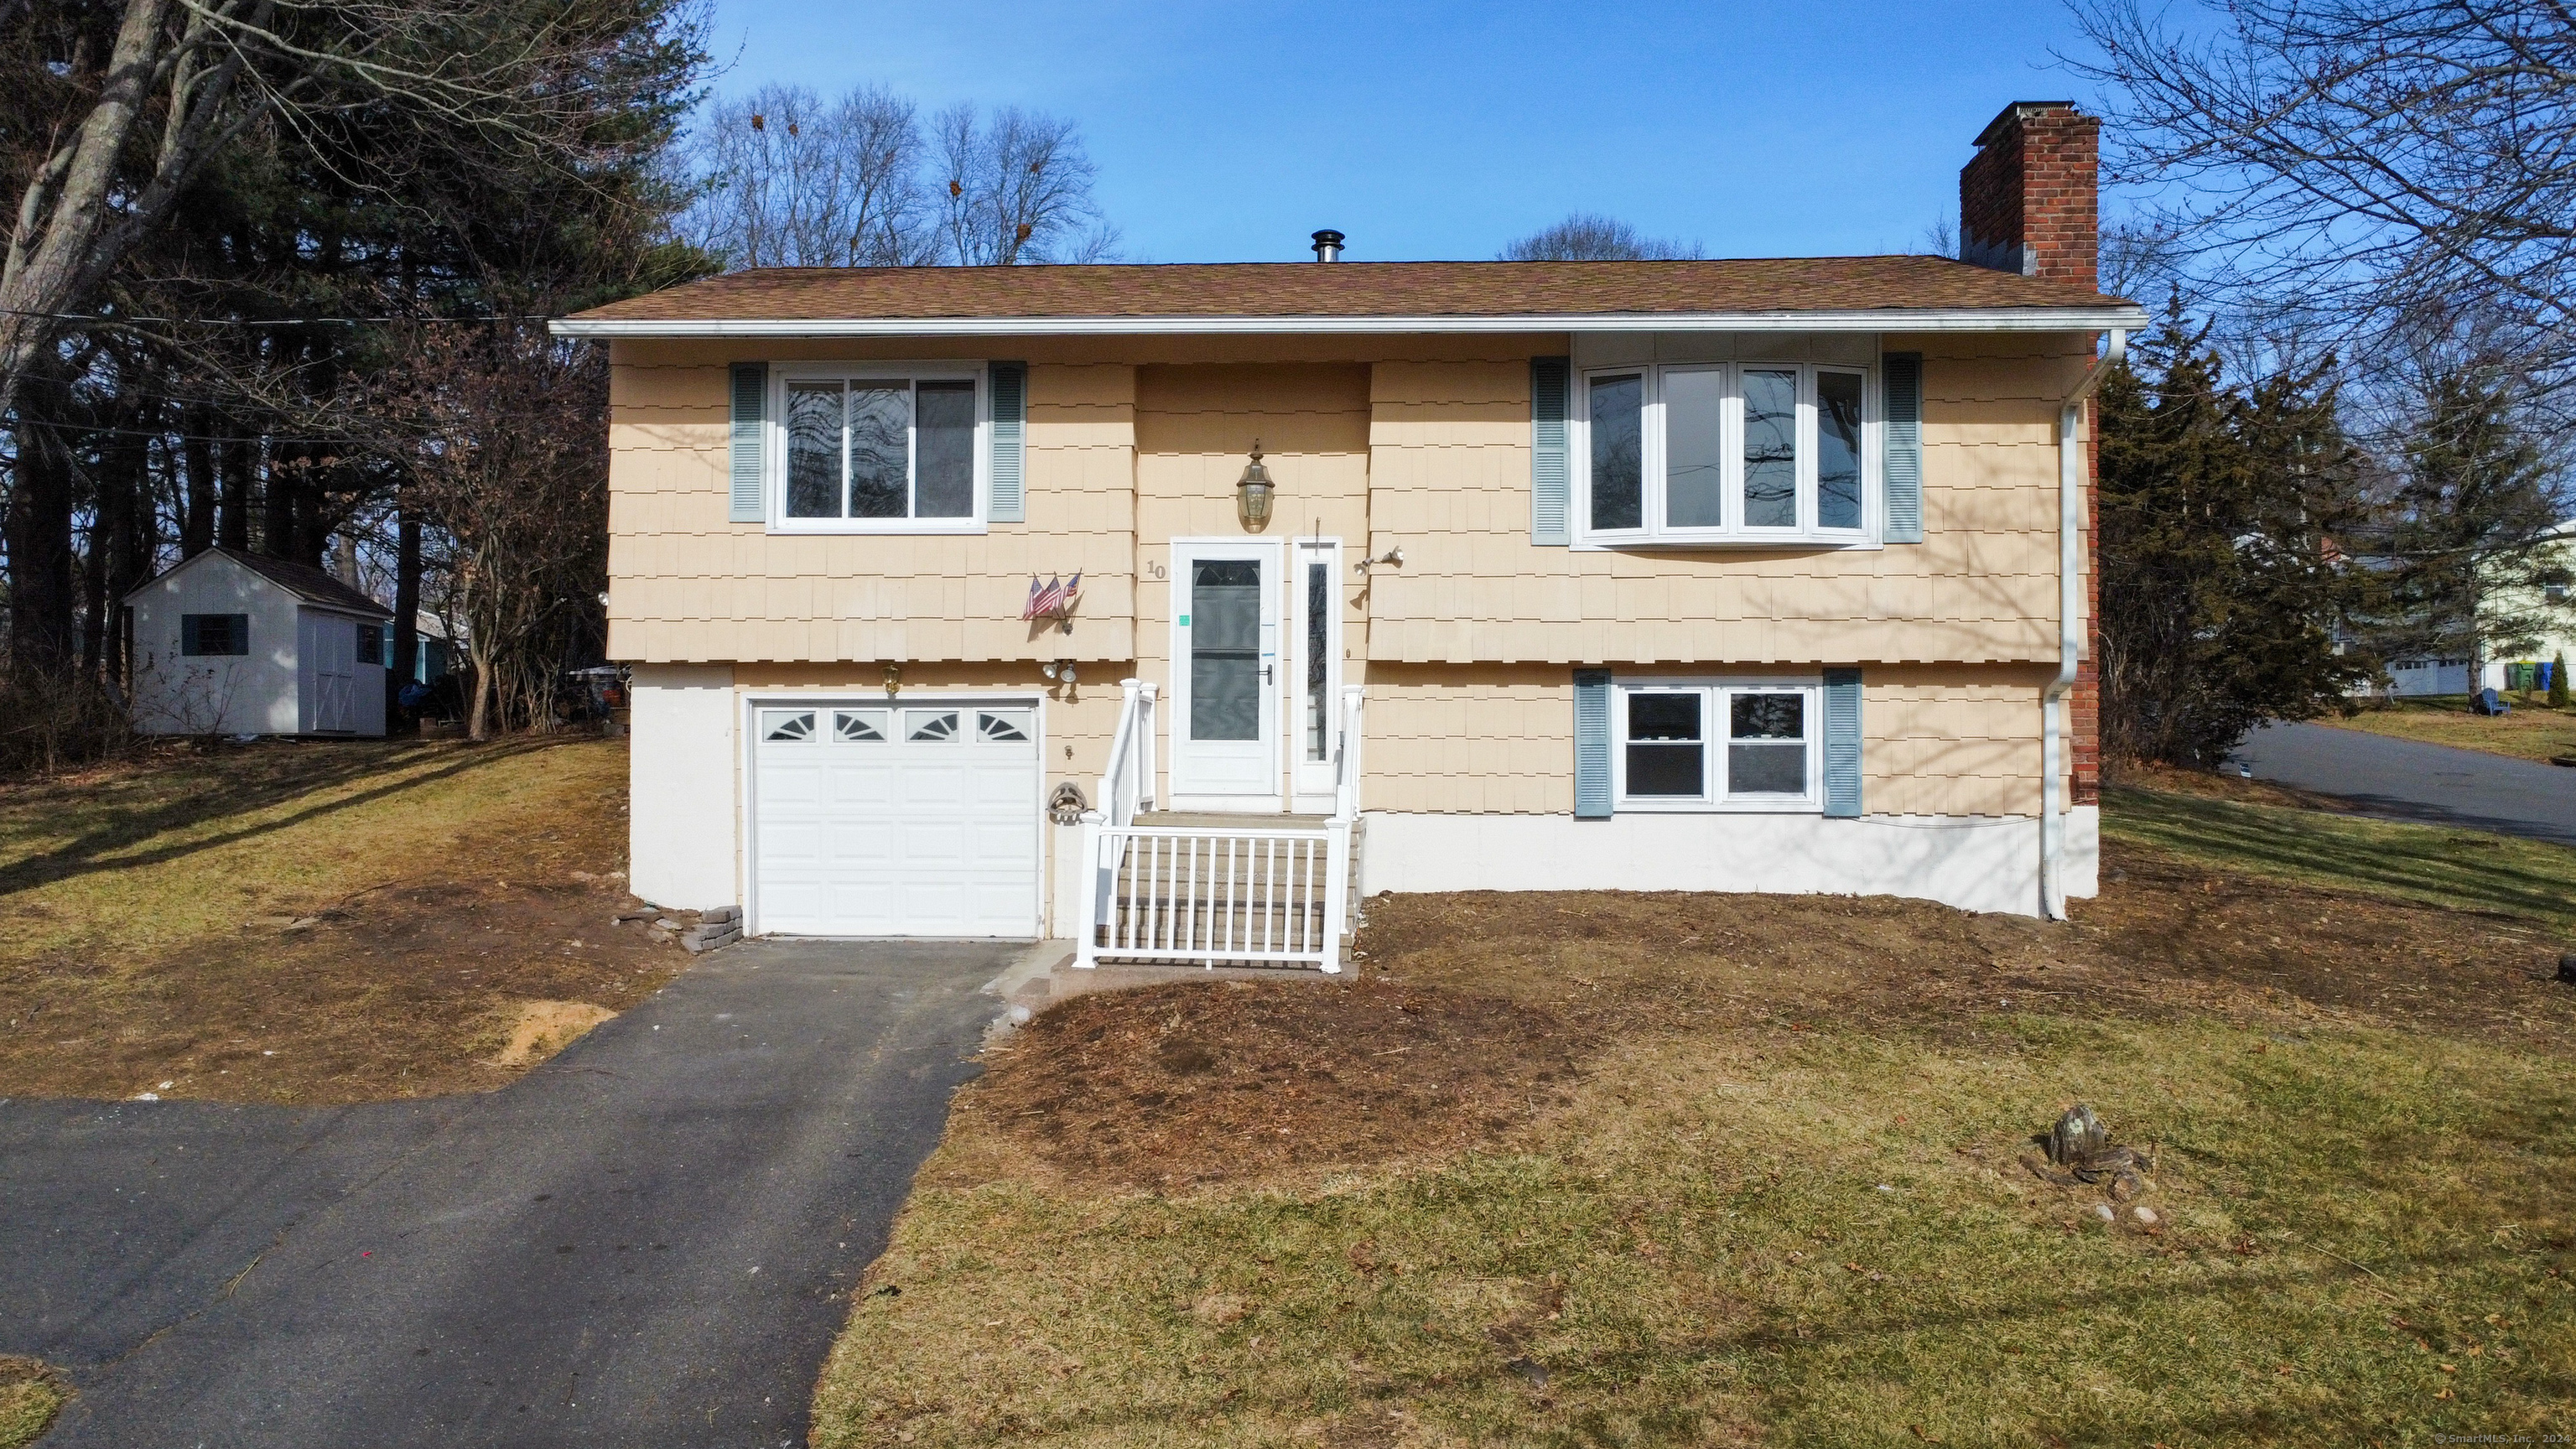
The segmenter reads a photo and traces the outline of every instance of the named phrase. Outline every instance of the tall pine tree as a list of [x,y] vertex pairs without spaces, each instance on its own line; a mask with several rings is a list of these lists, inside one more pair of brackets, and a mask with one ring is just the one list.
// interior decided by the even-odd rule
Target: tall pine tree
[[2099,526],[2101,723],[2105,750],[2116,756],[2194,766],[2214,766],[2257,722],[2309,718],[2340,706],[2349,688],[2375,674],[2376,662],[2338,647],[2341,626],[2374,584],[2342,557],[2335,540],[2365,517],[2358,455],[2338,422],[2330,359],[2238,389],[2226,385],[2218,355],[2175,303],[2099,388]]

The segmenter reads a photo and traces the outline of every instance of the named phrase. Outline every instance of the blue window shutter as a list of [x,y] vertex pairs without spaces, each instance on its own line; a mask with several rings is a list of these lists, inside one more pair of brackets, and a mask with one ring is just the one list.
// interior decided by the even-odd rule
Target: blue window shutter
[[731,370],[730,491],[730,522],[764,523],[766,515],[763,485],[764,430],[763,426],[766,395],[766,365],[762,363],[738,363]]
[[1824,672],[1823,814],[1828,817],[1855,818],[1861,815],[1861,671],[1856,668],[1828,668]]
[[1531,360],[1533,433],[1531,516],[1533,545],[1570,545],[1570,474],[1568,450],[1569,361],[1562,357],[1541,357]]
[[990,521],[1016,523],[1025,521],[1025,429],[1027,364],[999,361],[988,364],[991,388],[993,433],[991,454]]
[[1611,816],[1610,673],[1605,670],[1577,670],[1575,674],[1575,727],[1576,819],[1603,819]]
[[1922,359],[1919,353],[1889,353],[1882,358],[1884,404],[1882,476],[1886,543],[1922,543],[1923,537],[1921,410],[1922,400]]

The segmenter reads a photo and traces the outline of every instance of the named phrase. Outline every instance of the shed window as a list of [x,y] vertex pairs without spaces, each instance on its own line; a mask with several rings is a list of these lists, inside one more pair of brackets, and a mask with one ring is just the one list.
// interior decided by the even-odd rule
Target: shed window
[[356,663],[380,666],[385,664],[385,631],[383,625],[360,623],[356,629]]
[[183,656],[244,656],[248,654],[249,616],[245,614],[184,614],[181,620],[181,652]]
[[1869,502],[1877,468],[1870,439],[1876,427],[1867,369],[1807,363],[1704,363],[1599,369],[1585,374],[1585,401],[1576,421],[1587,436],[1573,452],[1581,473],[1583,542],[1595,546],[1784,543],[1845,545],[1870,541],[1876,524]]

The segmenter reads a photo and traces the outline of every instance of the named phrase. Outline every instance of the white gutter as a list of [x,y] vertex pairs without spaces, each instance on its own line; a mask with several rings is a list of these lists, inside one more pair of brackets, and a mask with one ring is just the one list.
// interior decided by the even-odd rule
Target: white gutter
[[1409,334],[1713,332],[2123,332],[2146,325],[2142,307],[1903,309],[1657,313],[1361,316],[1248,315],[748,319],[718,320],[560,319],[548,324],[553,335],[584,338],[747,339],[791,338],[1281,334]]
[[2059,799],[2064,786],[2064,697],[2076,681],[2082,642],[2079,624],[2082,508],[2082,476],[2079,434],[2084,402],[2106,373],[2125,358],[2126,328],[2110,328],[2108,347],[2062,404],[2059,425],[2060,497],[2059,506],[2060,632],[2058,673],[2043,690],[2043,807],[2041,823],[2041,881],[2043,914],[2050,919],[2065,919],[2064,859],[2066,818]]

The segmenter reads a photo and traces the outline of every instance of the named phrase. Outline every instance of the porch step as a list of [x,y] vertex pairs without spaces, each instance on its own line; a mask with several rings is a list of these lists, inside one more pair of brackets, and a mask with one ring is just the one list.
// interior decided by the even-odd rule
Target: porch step
[[1136,826],[1149,828],[1290,829],[1323,830],[1330,817],[1324,814],[1291,814],[1275,812],[1202,812],[1154,810],[1140,812],[1135,819]]
[[[1324,814],[1290,814],[1274,812],[1208,812],[1157,810],[1139,812],[1134,823],[1142,827],[1233,829],[1289,829],[1322,830],[1331,817]],[[1364,898],[1361,892],[1367,821],[1364,816],[1353,823],[1350,844],[1350,873],[1347,888],[1345,919],[1354,930],[1361,924]]]

